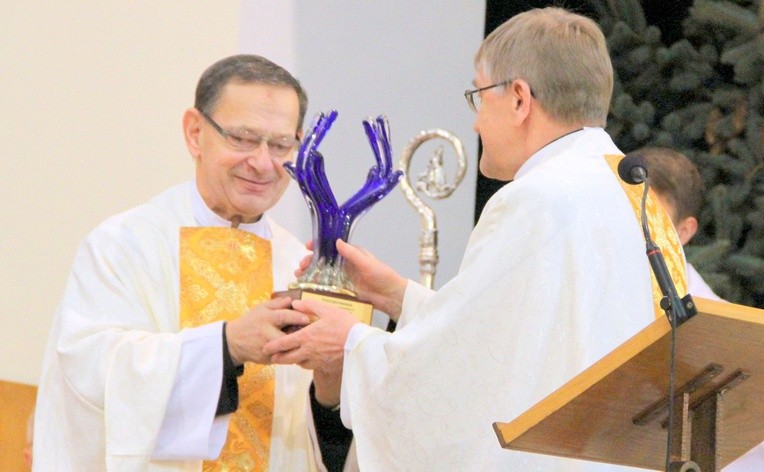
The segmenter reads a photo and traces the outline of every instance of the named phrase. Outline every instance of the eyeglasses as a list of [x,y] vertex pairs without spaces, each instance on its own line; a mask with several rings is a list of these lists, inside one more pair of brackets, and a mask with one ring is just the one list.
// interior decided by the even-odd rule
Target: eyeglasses
[[[507,85],[511,83],[517,79],[511,79],[483,87],[472,90],[467,90],[463,93],[466,99],[469,107],[473,112],[477,113],[480,106],[481,100],[481,96],[480,92],[493,88]],[[536,97],[535,96],[532,89],[530,91],[532,97]]]
[[205,119],[225,140],[233,149],[240,151],[250,151],[260,146],[263,141],[265,142],[269,151],[273,156],[280,157],[286,156],[300,141],[295,137],[279,137],[271,138],[244,131],[236,132],[230,132],[225,130],[219,125],[208,115],[204,111],[197,109]]

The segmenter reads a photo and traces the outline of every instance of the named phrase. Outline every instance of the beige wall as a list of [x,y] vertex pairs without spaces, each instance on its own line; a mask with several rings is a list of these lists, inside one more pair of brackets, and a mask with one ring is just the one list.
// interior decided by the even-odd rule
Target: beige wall
[[0,25],[4,34],[0,46],[0,186],[4,194],[0,206],[2,226],[0,233],[0,379],[36,385],[49,326],[64,285],[77,246],[87,232],[106,216],[127,208],[192,175],[192,165],[182,141],[180,125],[182,111],[192,104],[195,83],[202,70],[216,59],[237,51],[239,3],[231,0],[222,2],[61,0],[29,1],[0,1]]

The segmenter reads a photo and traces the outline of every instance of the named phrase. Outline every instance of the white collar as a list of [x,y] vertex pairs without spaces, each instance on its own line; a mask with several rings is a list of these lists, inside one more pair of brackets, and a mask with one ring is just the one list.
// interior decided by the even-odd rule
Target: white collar
[[519,178],[534,168],[547,161],[572,145],[576,141],[584,135],[594,132],[598,134],[604,132],[603,128],[598,128],[584,127],[584,128],[562,136],[541,148],[535,153],[520,167],[515,176],[515,180]]
[[[196,182],[192,181],[190,187],[192,212],[198,225],[204,227],[231,227],[231,222],[221,217],[207,206],[200,194]],[[252,233],[264,239],[271,240],[272,234],[266,217],[264,214],[257,222],[251,223],[243,223],[238,226],[238,229]]]

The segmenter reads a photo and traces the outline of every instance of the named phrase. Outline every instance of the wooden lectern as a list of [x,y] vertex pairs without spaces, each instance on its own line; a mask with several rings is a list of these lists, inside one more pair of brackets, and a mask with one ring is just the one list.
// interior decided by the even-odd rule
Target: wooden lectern
[[[510,423],[493,423],[502,448],[659,470],[665,467],[667,433],[669,369],[671,329],[667,318],[660,318]],[[696,298],[698,313],[678,327],[676,334],[676,369],[674,413],[671,453],[672,461],[695,461],[703,472],[718,471],[764,440],[764,310]]]

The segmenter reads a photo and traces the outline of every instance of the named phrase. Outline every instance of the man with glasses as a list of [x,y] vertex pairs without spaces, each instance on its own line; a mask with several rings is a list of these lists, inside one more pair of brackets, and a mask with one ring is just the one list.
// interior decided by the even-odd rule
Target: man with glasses
[[[511,421],[653,321],[659,293],[654,291],[638,215],[641,188],[621,184],[614,169],[623,156],[603,129],[613,88],[613,72],[603,34],[592,20],[557,7],[528,11],[509,20],[487,37],[475,56],[475,89],[465,93],[484,147],[479,169],[488,177],[509,181],[487,204],[471,236],[458,274],[437,292],[407,280],[367,253],[339,241],[337,246],[360,296],[399,323],[394,334],[360,324],[336,308],[313,301],[295,301],[294,308],[319,318],[309,326],[264,345],[274,361],[316,368],[344,357],[341,401],[343,422],[354,431],[359,467],[365,471],[413,470],[420,471],[463,470],[552,471],[615,470],[621,467],[501,449],[491,424],[495,421]],[[681,247],[668,217],[651,198],[648,203],[652,233],[665,244],[664,253],[683,294]]]
[[106,220],[92,232],[78,250],[70,280],[54,322],[45,355],[38,396],[34,462],[36,470],[77,471],[116,470],[202,470],[229,470],[342,470],[353,435],[340,422],[338,405],[341,363],[327,364],[313,372],[294,366],[273,366],[261,347],[268,341],[284,335],[282,327],[307,324],[307,316],[290,309],[290,299],[269,299],[274,289],[285,289],[306,249],[299,241],[264,215],[276,204],[290,182],[282,164],[292,157],[300,139],[308,99],[299,82],[283,68],[260,56],[240,55],[223,59],[207,69],[198,82],[194,107],[185,112],[182,123],[186,145],[195,163],[195,180],[170,189],[143,205]]

